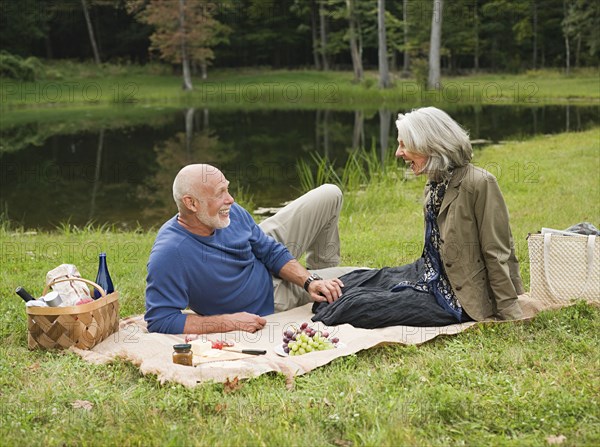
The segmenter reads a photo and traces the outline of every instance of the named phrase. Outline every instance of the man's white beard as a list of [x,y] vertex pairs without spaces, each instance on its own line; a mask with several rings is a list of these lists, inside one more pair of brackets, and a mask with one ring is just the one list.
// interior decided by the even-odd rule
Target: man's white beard
[[203,224],[213,229],[219,229],[226,228],[230,223],[230,219],[228,216],[226,220],[221,219],[218,214],[215,216],[209,216],[204,208],[201,208],[196,214],[197,219]]

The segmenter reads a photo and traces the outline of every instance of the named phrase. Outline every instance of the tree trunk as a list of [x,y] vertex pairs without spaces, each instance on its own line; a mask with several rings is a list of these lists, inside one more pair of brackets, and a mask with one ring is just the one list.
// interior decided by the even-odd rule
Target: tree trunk
[[480,49],[479,44],[480,46],[479,31],[479,17],[478,13],[477,4],[474,4],[474,29],[475,37],[474,60],[474,69],[477,73],[479,70],[479,61]]
[[580,63],[581,42],[582,41],[581,37],[581,33],[578,33],[576,39],[576,44],[575,63],[575,67],[578,68]]
[[566,74],[569,75],[570,73],[570,42],[568,34],[565,32],[565,37],[566,65]]
[[179,0],[179,22],[181,37],[181,50],[183,78],[183,83],[182,87],[184,91],[189,91],[193,89],[190,70],[190,66],[187,54],[187,39],[185,25],[185,0]]
[[386,39],[385,18],[385,0],[378,0],[378,39],[379,49],[378,53],[379,65],[379,88],[387,88],[390,86]]
[[46,57],[48,59],[53,59],[53,51],[52,44],[50,38],[48,34],[47,33],[44,39],[45,43]]
[[410,69],[410,63],[408,43],[409,37],[408,12],[408,4],[409,4],[408,0],[403,0],[403,30],[404,44],[403,59],[404,57],[403,64],[403,76],[406,77],[408,76]]
[[[356,27],[358,46],[358,50],[361,57],[361,68],[362,66],[363,43],[363,39],[361,22],[355,17],[356,18],[355,25],[356,23]],[[363,70],[363,76],[364,74],[364,68]]]
[[360,82],[363,78],[363,72],[362,57],[359,48],[357,36],[357,29],[354,11],[354,0],[346,0],[347,12],[348,13],[349,27],[350,48],[354,75],[354,82]]
[[566,62],[565,60],[566,74],[569,75],[570,73],[570,35],[571,21],[569,15],[569,11],[567,3],[567,0],[563,0],[563,19],[562,28],[563,34],[565,41],[565,52]]
[[52,49],[52,42],[50,39],[50,33],[46,33],[44,37],[44,46],[46,49],[46,59],[54,59],[54,52]]
[[392,48],[389,60],[389,68],[392,73],[397,71],[397,52],[394,48],[393,50]]
[[443,0],[434,0],[433,3],[432,22],[430,42],[429,63],[428,88],[431,89],[441,89],[441,84],[440,82],[441,78],[440,61],[442,22]]
[[326,52],[327,50],[327,36],[326,15],[323,1],[321,1],[319,5],[320,34],[321,46],[320,51],[322,58],[322,66],[325,71],[329,70],[329,64]]
[[533,13],[533,50],[532,61],[533,69],[537,69],[537,55],[538,37],[537,32],[538,34],[538,24],[537,5],[535,0],[532,1]]
[[314,64],[316,70],[321,70],[321,65],[319,55],[319,44],[318,37],[317,22],[316,18],[318,14],[315,2],[313,0],[311,3],[311,22],[312,44],[312,49]]
[[92,24],[90,18],[86,0],[81,0],[83,12],[85,18],[89,36],[93,52],[95,62],[97,65],[101,65],[101,62],[96,41],[93,30]]
[[545,48],[542,40],[541,57],[541,67],[542,69],[545,68]]
[[200,62],[201,74],[201,78],[204,80],[208,79],[207,78],[207,67],[208,65],[206,61],[202,61]]

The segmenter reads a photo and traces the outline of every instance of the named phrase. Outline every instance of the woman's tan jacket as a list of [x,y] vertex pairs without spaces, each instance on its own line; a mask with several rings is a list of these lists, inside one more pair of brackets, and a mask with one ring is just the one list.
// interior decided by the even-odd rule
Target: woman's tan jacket
[[444,197],[437,220],[440,232],[441,242],[440,254],[448,278],[462,307],[473,319],[478,321],[492,317],[503,319],[517,319],[523,317],[517,296],[525,292],[519,272],[519,265],[515,253],[507,208],[495,177],[482,169],[469,164],[463,167],[455,169]]

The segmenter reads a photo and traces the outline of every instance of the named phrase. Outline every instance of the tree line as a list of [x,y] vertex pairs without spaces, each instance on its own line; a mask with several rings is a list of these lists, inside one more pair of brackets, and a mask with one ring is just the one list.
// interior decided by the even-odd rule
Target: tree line
[[48,59],[93,59],[97,62],[147,63],[152,60],[162,60],[181,70],[189,80],[192,74],[206,77],[210,67],[268,66],[274,68],[311,68],[319,70],[352,69],[356,81],[362,80],[365,69],[380,69],[380,86],[389,84],[388,72],[435,82],[436,70],[451,74],[475,71],[520,71],[539,68],[597,66],[600,41],[600,2],[593,0],[400,0],[393,1],[375,0],[227,0],[220,1],[186,0],[1,0],[0,48],[5,52],[25,57],[32,56]]

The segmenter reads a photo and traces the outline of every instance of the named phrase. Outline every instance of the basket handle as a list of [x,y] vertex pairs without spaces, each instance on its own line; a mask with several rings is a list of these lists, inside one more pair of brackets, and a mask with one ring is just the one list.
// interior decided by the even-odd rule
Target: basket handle
[[47,284],[44,289],[42,295],[46,295],[49,288],[56,283],[69,281],[70,282],[74,281],[78,281],[86,283],[93,286],[96,290],[100,293],[101,297],[105,297],[106,293],[104,289],[99,285],[92,281],[86,279],[80,278],[65,278],[61,279],[56,279]]

